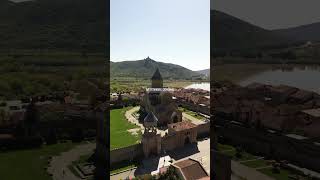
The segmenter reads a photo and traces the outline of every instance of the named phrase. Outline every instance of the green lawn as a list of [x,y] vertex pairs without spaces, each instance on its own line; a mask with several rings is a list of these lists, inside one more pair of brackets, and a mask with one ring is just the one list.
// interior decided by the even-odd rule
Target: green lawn
[[242,156],[241,158],[237,158],[236,155],[236,148],[233,147],[233,146],[222,144],[218,144],[218,150],[222,153],[229,156],[233,159],[237,161],[242,161],[247,160],[256,159],[257,157],[251,154],[246,152],[241,152]]
[[271,165],[267,163],[268,162],[262,159],[257,159],[257,160],[245,162],[241,163],[249,167],[256,168],[263,167]]
[[125,147],[131,145],[135,144],[140,141],[141,137],[141,135],[133,135],[129,132],[127,130],[135,128],[139,128],[139,126],[133,124],[128,122],[126,119],[125,114],[126,111],[132,108],[133,107],[127,107],[127,108],[111,110],[110,115],[110,146],[111,150],[117,148]]
[[[150,82],[149,78],[147,79],[140,78],[124,77],[112,77],[110,80],[111,87],[110,88],[111,92],[128,91],[138,91],[145,88],[150,87],[151,82]],[[200,81],[182,80],[164,80],[164,87],[177,88],[182,88],[187,86],[190,85],[195,82],[199,82]]]
[[218,150],[221,151],[231,150],[235,150],[236,149],[232,146],[223,144],[218,144]]
[[67,151],[77,145],[70,142],[67,143],[61,143],[53,145],[45,146],[45,144],[42,148],[27,150],[20,150],[9,152],[4,152],[0,153],[0,179],[7,180],[51,180],[51,177],[47,173],[46,169],[45,169],[48,165],[48,160],[49,156],[54,156],[59,154],[62,152]]
[[[290,173],[290,171],[283,169],[280,170],[280,173],[274,173],[272,172],[272,168],[268,168],[259,170],[261,172],[277,180],[291,180],[291,178],[289,178],[289,175],[292,175],[292,173]],[[295,176],[294,174],[293,176]]]
[[191,111],[185,108],[181,107],[179,107],[179,110],[199,120],[205,119],[204,118],[204,117],[197,113],[193,111]]

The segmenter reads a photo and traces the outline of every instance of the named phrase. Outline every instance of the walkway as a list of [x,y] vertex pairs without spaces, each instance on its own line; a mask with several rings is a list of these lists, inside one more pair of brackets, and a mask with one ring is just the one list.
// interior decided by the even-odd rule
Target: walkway
[[72,149],[66,152],[61,153],[59,156],[53,156],[51,160],[48,168],[48,172],[52,175],[52,179],[55,180],[79,180],[82,179],[76,176],[69,170],[68,165],[72,164],[72,162],[78,160],[81,156],[89,154],[93,152],[97,144],[93,143],[89,143],[85,144],[79,145]]
[[273,180],[273,178],[266,176],[268,175],[263,174],[252,168],[246,167],[248,166],[243,165],[240,163],[232,160],[231,162],[231,166],[232,172],[235,176],[238,176],[244,178],[248,180]]
[[[125,116],[128,121],[134,124],[135,124],[140,127],[140,129],[134,128],[136,129],[129,129],[128,131],[134,134],[134,132],[138,132],[141,128],[141,132],[143,133],[145,128],[144,128],[143,124],[140,123],[138,119],[135,119],[137,118],[132,115],[136,112],[139,111],[140,106],[136,106],[138,107],[135,107],[125,112]],[[157,128],[157,132],[160,134],[162,135],[160,136],[165,136],[165,134],[169,131],[166,129],[162,130]]]
[[138,119],[136,119],[133,115],[133,113],[137,112],[138,110],[139,112],[140,106],[136,106],[138,107],[135,107],[125,112],[125,116],[128,121],[132,123],[137,125],[138,126],[142,129],[144,129],[144,126],[143,125],[139,123]]

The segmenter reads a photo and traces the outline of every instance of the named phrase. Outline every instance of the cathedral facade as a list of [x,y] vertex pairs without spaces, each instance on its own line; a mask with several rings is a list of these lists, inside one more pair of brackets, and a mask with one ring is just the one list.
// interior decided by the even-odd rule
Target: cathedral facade
[[163,79],[160,73],[159,69],[157,69],[153,75],[151,79],[151,89],[146,91],[146,93],[144,97],[143,98],[141,105],[142,111],[144,111],[146,115],[147,114],[151,112],[155,115],[158,120],[157,126],[165,126],[168,124],[180,122],[182,121],[182,113],[178,110],[178,106],[176,105],[170,92],[165,90],[163,86]]

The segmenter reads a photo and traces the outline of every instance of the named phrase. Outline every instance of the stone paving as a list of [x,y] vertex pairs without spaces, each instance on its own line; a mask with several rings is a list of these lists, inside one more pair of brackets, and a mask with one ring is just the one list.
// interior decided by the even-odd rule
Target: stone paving
[[246,167],[248,166],[243,165],[240,163],[232,160],[231,163],[231,165],[232,173],[236,176],[244,178],[247,180],[272,180],[274,179],[264,174],[259,172],[256,170],[252,168]]
[[[147,173],[150,174],[153,172],[158,172],[159,168],[163,167],[163,163],[168,164],[168,160],[172,158],[173,162],[184,160],[190,158],[198,160],[204,167],[206,171],[210,174],[210,139],[204,139],[206,140],[199,141],[197,145],[192,145],[177,149],[173,151],[162,156],[155,157],[149,158],[143,160],[141,166],[140,166],[136,169],[120,173],[116,175],[110,176],[110,179],[113,180],[125,179],[129,177],[133,177]],[[166,162],[164,162],[164,159],[166,159]]]
[[75,175],[69,170],[68,166],[72,164],[72,162],[78,160],[81,156],[89,154],[93,152],[97,144],[88,142],[87,144],[83,144],[79,145],[72,149],[66,152],[61,153],[59,156],[53,156],[49,164],[48,170],[47,170],[49,174],[52,174],[52,179],[55,180],[78,180],[82,179],[80,178]]

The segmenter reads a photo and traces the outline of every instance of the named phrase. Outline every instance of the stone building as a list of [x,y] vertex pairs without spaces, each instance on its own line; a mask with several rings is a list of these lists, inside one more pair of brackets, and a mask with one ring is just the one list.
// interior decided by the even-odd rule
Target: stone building
[[163,80],[158,68],[157,68],[151,79],[152,81],[152,88],[162,88],[163,86]]
[[182,113],[178,110],[178,106],[176,105],[170,92],[163,90],[163,80],[161,75],[159,69],[157,69],[151,79],[151,89],[147,91],[145,95],[142,100],[141,107],[142,111],[144,111],[146,115],[150,112],[151,112],[155,115],[158,120],[157,125],[159,126],[166,125],[170,123],[174,123],[182,121]]
[[213,103],[215,114],[226,119],[240,122],[252,127],[262,127],[279,131],[294,131],[298,129],[303,133],[316,135],[315,133],[311,133],[312,129],[308,127],[316,126],[318,121],[317,120],[313,120],[313,125],[309,126],[308,124],[303,123],[304,119],[308,118],[310,119],[315,119],[315,110],[311,111],[307,114],[304,110],[320,108],[320,99],[319,95],[313,92],[303,90],[293,87],[283,85],[275,86],[254,83],[244,87],[237,87],[226,91],[215,96],[214,97]]
[[159,155],[161,152],[161,135],[159,134],[157,134],[157,132],[156,128],[158,120],[152,112],[148,112],[150,113],[144,118],[144,125],[145,129],[144,133],[142,137],[142,142],[143,150],[145,157],[149,157],[151,154],[155,155]]
[[176,123],[168,125],[168,135],[175,135],[176,137],[176,143],[175,141],[176,146],[181,147],[182,147],[186,144],[192,143],[196,143],[197,141],[197,132],[196,125],[190,122],[186,121]]
[[172,165],[174,168],[180,179],[185,180],[210,180],[210,176],[209,175],[203,167],[199,161],[192,159],[188,159],[177,162]]

